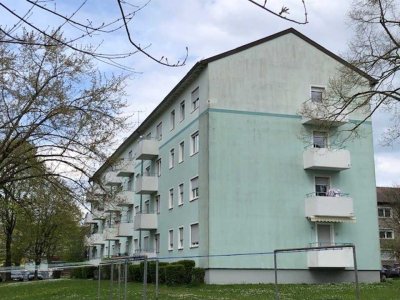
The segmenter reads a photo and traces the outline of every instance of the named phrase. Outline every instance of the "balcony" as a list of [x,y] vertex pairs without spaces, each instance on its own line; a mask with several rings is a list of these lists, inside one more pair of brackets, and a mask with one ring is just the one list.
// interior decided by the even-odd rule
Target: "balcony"
[[156,213],[138,213],[134,218],[134,230],[156,230],[158,226],[158,217]]
[[308,101],[303,104],[302,110],[304,113],[301,121],[303,125],[309,125],[331,127],[338,127],[343,125],[349,122],[347,114],[339,111],[341,110],[330,107],[326,107],[320,104],[315,103]]
[[349,150],[342,149],[320,148],[309,148],[304,151],[303,156],[304,169],[309,170],[326,170],[339,171],[348,169],[351,167],[350,154]]
[[105,213],[120,212],[121,210],[121,208],[116,204],[118,203],[111,202],[107,202],[109,203],[105,203],[104,207],[104,211]]
[[122,177],[118,177],[117,174],[117,172],[113,171],[105,174],[104,179],[104,184],[108,186],[117,186],[122,184]]
[[157,256],[157,252],[153,249],[138,249],[136,250],[135,251],[134,256],[147,256],[147,258],[156,258]]
[[90,237],[87,238],[87,243],[90,245],[98,245],[105,244],[104,238],[102,233],[94,233],[96,234],[91,234]]
[[137,150],[137,155],[136,159],[139,160],[150,160],[156,158],[159,154],[158,141],[154,139],[143,139],[139,142]]
[[134,230],[134,224],[132,223],[121,223],[119,224],[118,233],[117,237],[129,237],[133,236]]
[[312,221],[339,222],[355,222],[353,203],[353,199],[347,194],[339,193],[331,196],[318,196],[314,193],[310,193],[312,194],[308,194],[305,200],[305,216]]
[[105,191],[99,187],[97,187],[92,189],[86,193],[86,201],[89,202],[98,202],[103,199],[106,194],[106,191]]
[[105,240],[119,240],[118,233],[118,227],[106,227],[108,228],[104,228],[103,235]]
[[106,219],[106,214],[105,216],[104,212],[93,212],[92,218],[93,220],[97,220],[97,221]]
[[129,206],[134,205],[134,197],[135,193],[131,191],[123,191],[118,194],[116,198],[116,202],[117,206]]
[[93,214],[89,213],[86,213],[84,220],[84,224],[93,224],[98,223],[96,222],[98,221],[93,219]]
[[158,178],[159,177],[155,176],[142,175],[137,177],[135,183],[135,193],[140,194],[149,194],[156,193],[158,190]]
[[311,251],[307,252],[307,264],[308,268],[354,268],[352,248],[344,248],[340,249],[340,248],[337,249],[322,250],[316,251]]
[[116,176],[119,177],[128,177],[134,175],[134,162],[132,161],[122,161],[118,167],[118,169],[116,172]]

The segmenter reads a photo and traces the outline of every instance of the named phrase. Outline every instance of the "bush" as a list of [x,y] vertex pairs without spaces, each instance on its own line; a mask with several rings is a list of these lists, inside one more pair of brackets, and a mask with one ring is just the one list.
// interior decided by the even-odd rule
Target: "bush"
[[61,278],[61,270],[54,270],[52,276],[54,279],[58,279]]
[[191,283],[194,284],[204,284],[205,270],[201,268],[193,268],[192,270],[192,274]]
[[185,266],[180,264],[171,264],[165,267],[166,285],[184,284],[186,279],[186,273]]
[[171,264],[177,265],[175,264],[183,265],[185,269],[185,283],[187,284],[191,283],[192,279],[192,270],[195,266],[195,262],[192,260],[182,260],[178,261]]
[[141,282],[143,281],[142,271],[141,270],[141,266],[139,265],[129,265],[128,270],[128,281]]
[[71,270],[70,276],[71,278],[84,279],[94,278],[94,273],[96,269],[96,267],[82,267],[78,268],[75,268]]

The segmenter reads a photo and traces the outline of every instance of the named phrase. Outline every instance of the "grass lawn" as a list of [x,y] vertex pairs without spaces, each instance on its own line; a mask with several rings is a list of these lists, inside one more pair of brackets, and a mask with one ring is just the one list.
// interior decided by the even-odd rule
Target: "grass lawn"
[[[28,282],[0,283],[0,299],[36,300],[59,299],[97,299],[97,281],[91,280],[77,280],[61,279],[53,280]],[[168,287],[164,285],[160,286],[160,295],[159,299],[274,299],[274,285],[268,284],[261,284],[257,285],[211,285]],[[330,285],[279,285],[280,295],[280,299],[299,299],[303,300],[310,299],[341,299],[355,299],[354,285],[350,284],[332,284]],[[391,280],[385,283],[367,284],[361,284],[361,299],[381,300],[395,300],[400,299],[400,280]],[[143,285],[135,283],[128,283],[128,288],[127,299],[141,299]],[[101,281],[101,295],[100,299],[109,299],[110,291],[110,281]],[[123,299],[123,285],[121,285],[121,298],[118,297],[118,284],[114,282],[113,289],[113,299]],[[154,285],[148,284],[148,299],[155,299]]]

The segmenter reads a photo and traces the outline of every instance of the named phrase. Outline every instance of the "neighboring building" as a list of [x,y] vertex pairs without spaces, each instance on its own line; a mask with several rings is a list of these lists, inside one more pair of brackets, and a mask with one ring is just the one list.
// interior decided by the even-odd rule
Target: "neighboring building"
[[[351,121],[363,119],[363,114],[354,112],[350,119],[340,118],[329,131],[321,129],[322,120],[316,118],[303,118],[297,113],[307,100],[317,106],[330,78],[337,75],[339,67],[349,67],[364,80],[372,83],[373,79],[292,28],[252,43],[198,62],[138,128],[123,142],[109,159],[92,177],[96,189],[87,197],[92,204],[92,214],[87,216],[87,223],[92,223],[93,233],[89,239],[91,258],[138,253],[161,257],[202,256],[194,259],[198,266],[206,269],[206,282],[213,283],[274,282],[273,255],[215,256],[225,254],[267,252],[276,249],[352,243],[356,245],[360,281],[378,281],[380,265],[371,121],[361,124],[364,138],[348,141],[345,148],[335,149],[335,141]],[[279,282],[321,282],[354,281],[351,249],[334,250],[279,255]],[[102,192],[98,183],[103,184],[109,192],[119,198],[112,203],[101,204]]]
[[392,265],[399,262],[396,259],[395,251],[394,253],[393,248],[397,240],[397,245],[399,236],[400,238],[399,226],[399,216],[396,216],[396,211],[399,206],[400,205],[395,203],[400,200],[400,188],[384,187],[377,187],[378,218],[379,222],[379,233],[381,252],[381,261],[382,265]]

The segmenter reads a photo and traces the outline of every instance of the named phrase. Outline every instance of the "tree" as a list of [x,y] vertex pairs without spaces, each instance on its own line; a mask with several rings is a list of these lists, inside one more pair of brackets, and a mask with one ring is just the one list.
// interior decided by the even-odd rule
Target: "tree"
[[[137,53],[142,53],[147,58],[165,66],[176,67],[184,65],[188,56],[188,51],[186,47],[186,53],[180,60],[172,61],[165,56],[158,58],[151,54],[149,50],[149,44],[142,46],[136,39],[132,30],[132,20],[142,9],[146,8],[150,1],[117,0],[112,4],[108,4],[108,13],[113,15],[106,20],[104,14],[100,17],[88,16],[84,11],[97,4],[87,0],[76,1],[75,9],[68,11],[72,4],[66,5],[61,1],[52,0],[52,1],[25,0],[17,5],[7,4],[0,2],[1,13],[14,19],[14,24],[7,26],[3,24],[0,28],[1,37],[0,42],[18,44],[32,44],[50,46],[60,43],[71,50],[87,54],[101,61],[126,69],[132,69],[121,64],[120,61]],[[259,8],[276,17],[299,24],[307,24],[307,13],[305,0],[298,0],[304,12],[304,17],[289,17],[290,10],[288,6],[269,3],[265,0],[258,1],[247,0]],[[110,52],[101,47],[102,41],[120,33],[124,34],[126,43],[131,46],[131,50],[127,52]],[[17,34],[22,27],[46,37],[44,41],[33,41]],[[34,17],[40,14],[53,21],[54,27],[42,26]],[[62,32],[69,32],[69,36],[65,39],[61,40],[58,35]]]
[[[400,137],[400,117],[394,109],[399,104],[400,98],[400,83],[399,79],[400,65],[399,53],[400,47],[400,2],[393,0],[356,0],[353,4],[349,14],[351,23],[355,29],[355,34],[351,42],[347,60],[351,65],[365,72],[364,77],[353,68],[344,67],[339,71],[339,75],[331,80],[321,103],[319,107],[324,119],[335,121],[358,111],[362,113],[359,121],[346,129],[351,136],[357,136],[360,126],[366,121],[379,109],[387,109],[393,113],[392,125],[385,137],[387,143],[391,143]],[[309,117],[313,113],[310,109],[303,109],[300,113]]]
[[[91,57],[81,52],[72,52],[64,45],[39,34],[24,32],[23,39],[33,42],[11,46],[0,42],[0,190],[13,196],[9,189],[14,183],[27,181],[33,178],[41,178],[57,187],[60,180],[69,185],[70,190],[77,190],[76,196],[83,193],[79,189],[85,186],[86,180],[92,172],[97,162],[104,160],[113,144],[115,136],[126,128],[126,116],[122,116],[125,105],[123,98],[125,76],[104,76],[94,67]],[[41,46],[36,44],[51,44],[54,46]],[[64,40],[60,35],[57,39]]]

